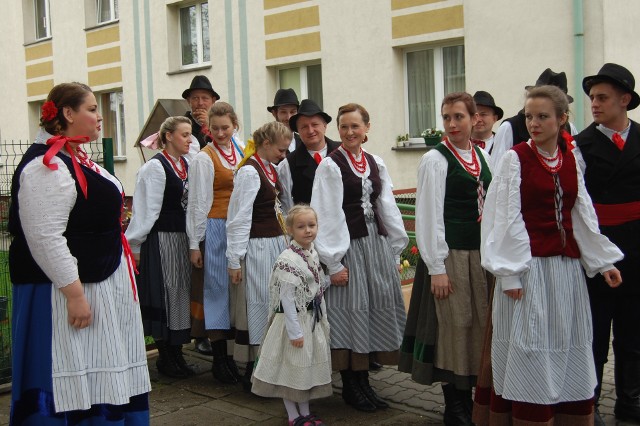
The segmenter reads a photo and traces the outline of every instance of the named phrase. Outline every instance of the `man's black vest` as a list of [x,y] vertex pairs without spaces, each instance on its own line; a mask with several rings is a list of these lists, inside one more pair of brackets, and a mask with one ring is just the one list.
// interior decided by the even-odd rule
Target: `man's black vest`
[[[287,159],[291,175],[292,188],[291,193],[294,203],[304,203],[309,204],[311,200],[313,182],[317,168],[317,164],[306,148],[304,144],[296,142],[296,149],[288,154]],[[325,137],[325,141],[327,146],[327,156],[337,148],[340,144]]]

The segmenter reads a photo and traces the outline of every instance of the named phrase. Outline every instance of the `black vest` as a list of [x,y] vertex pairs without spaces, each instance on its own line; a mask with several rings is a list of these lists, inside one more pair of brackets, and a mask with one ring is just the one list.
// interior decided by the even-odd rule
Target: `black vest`
[[185,116],[191,120],[192,126],[192,135],[198,140],[201,150],[210,140],[210,138],[204,134],[202,130],[202,126],[195,120],[190,111],[185,112]]
[[[182,200],[184,189],[184,183],[175,173],[172,166],[162,153],[160,153],[151,158],[160,161],[164,169],[166,178],[162,205],[160,214],[151,231],[164,232],[186,232],[186,214],[182,204]],[[188,172],[188,166],[185,160],[184,165]]]
[[526,123],[525,116],[523,111],[519,111],[517,115],[504,120],[504,121],[509,122],[511,126],[513,138],[513,146],[518,144],[529,140],[530,136],[526,127]]
[[[304,203],[309,204],[311,200],[313,182],[316,170],[318,165],[310,154],[305,146],[302,142],[298,143],[296,139],[296,149],[288,154],[287,159],[291,175],[292,188],[291,193],[294,203]],[[325,141],[327,146],[327,156],[337,148],[340,144],[325,137]]]
[[[122,195],[113,183],[88,168],[81,166],[87,181],[87,199],[85,199],[77,181],[71,158],[58,152],[57,156],[65,163],[76,183],[77,201],[70,213],[66,230],[63,235],[67,240],[67,244],[71,253],[78,261],[79,278],[84,283],[93,283],[103,281],[113,274],[120,264],[122,250],[121,227]],[[11,280],[13,284],[43,284],[51,282],[32,257],[23,232],[19,214],[18,192],[20,188],[20,176],[23,169],[31,160],[46,153],[50,146],[42,144],[33,144],[24,155],[15,172],[12,180],[11,199],[8,228],[13,237],[9,252],[9,261]]]
[[[354,173],[349,165],[349,160],[340,152],[336,150],[330,156],[340,169],[343,183],[343,201],[342,206],[351,240],[368,236],[368,231],[366,226],[364,210],[362,207],[362,178]],[[363,151],[363,155],[365,155],[370,171],[368,178],[371,181],[373,190],[370,196],[370,201],[373,211],[379,234],[386,236],[387,232],[379,214],[376,202],[382,190],[382,184],[378,167],[373,156]]]

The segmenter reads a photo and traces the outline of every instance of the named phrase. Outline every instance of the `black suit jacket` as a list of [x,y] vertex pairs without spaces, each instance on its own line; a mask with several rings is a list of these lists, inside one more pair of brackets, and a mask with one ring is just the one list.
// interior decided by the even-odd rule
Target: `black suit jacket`
[[[288,154],[287,158],[291,175],[291,180],[292,184],[291,195],[294,203],[310,203],[312,191],[313,182],[318,165],[310,154],[299,136],[295,133],[296,145],[296,149],[292,152]],[[340,143],[329,139],[325,135],[325,140],[327,147],[327,155],[340,146]]]

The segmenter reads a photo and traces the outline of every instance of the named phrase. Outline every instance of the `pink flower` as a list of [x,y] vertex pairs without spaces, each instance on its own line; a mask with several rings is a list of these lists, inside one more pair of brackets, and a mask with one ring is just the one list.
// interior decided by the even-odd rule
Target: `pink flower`
[[412,254],[417,255],[419,251],[417,247],[415,245],[413,246],[412,246],[410,250]]

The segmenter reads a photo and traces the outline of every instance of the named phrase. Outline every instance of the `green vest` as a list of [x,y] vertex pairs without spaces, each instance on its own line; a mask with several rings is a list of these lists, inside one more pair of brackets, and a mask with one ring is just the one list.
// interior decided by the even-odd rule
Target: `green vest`
[[[480,222],[478,222],[478,181],[467,172],[444,143],[440,143],[434,149],[438,150],[446,159],[448,163],[444,207],[445,239],[449,249],[470,250],[478,250],[480,246]],[[473,146],[481,164],[481,170],[479,180],[486,192],[491,180],[491,172],[479,148]]]

